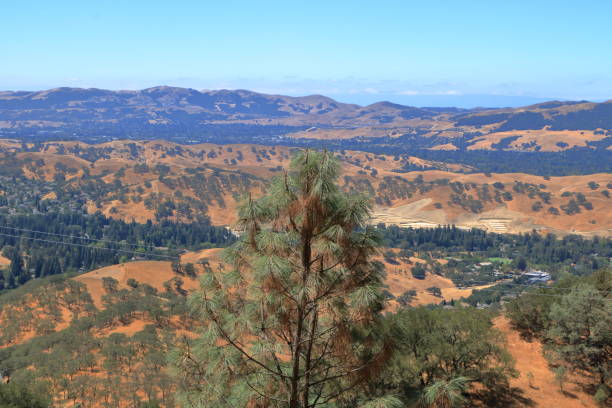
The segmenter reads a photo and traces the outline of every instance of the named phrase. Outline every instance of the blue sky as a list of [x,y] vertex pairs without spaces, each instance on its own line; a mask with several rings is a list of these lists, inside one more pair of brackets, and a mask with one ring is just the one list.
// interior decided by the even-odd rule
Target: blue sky
[[120,1],[19,1],[3,1],[0,7],[0,90],[30,90],[66,86],[136,89],[163,84],[201,89],[244,88],[265,92],[296,95],[322,93],[343,101],[365,104],[380,100],[420,105],[517,105],[548,98],[604,100],[612,98],[612,33],[609,28],[612,1],[480,0],[448,1],[311,1],[151,1],[128,0]]

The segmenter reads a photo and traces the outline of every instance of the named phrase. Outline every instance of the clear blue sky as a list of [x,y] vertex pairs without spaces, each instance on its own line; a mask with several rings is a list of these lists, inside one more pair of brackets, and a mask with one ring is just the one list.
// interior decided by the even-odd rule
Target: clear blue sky
[[394,1],[237,1],[227,0],[205,1],[144,1],[134,0],[112,1],[2,1],[0,8],[0,89],[40,89],[61,86],[97,87],[115,89],[134,89],[164,84],[197,88],[246,88],[266,92],[292,94],[323,93],[341,100],[362,103],[385,99],[417,104],[450,104],[487,104],[492,95],[515,97],[516,103],[539,98],[553,98],[601,100],[612,98],[612,0],[557,1],[536,0]]

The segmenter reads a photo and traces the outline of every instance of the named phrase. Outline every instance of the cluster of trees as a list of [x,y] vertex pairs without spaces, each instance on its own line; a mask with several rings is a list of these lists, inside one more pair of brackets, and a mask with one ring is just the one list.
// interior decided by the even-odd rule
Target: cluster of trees
[[[547,191],[544,184],[525,183],[517,180],[512,184],[508,185],[500,182],[478,184],[474,183],[450,182],[447,178],[424,181],[423,176],[419,175],[412,180],[399,176],[385,176],[375,188],[370,180],[358,177],[344,176],[344,189],[350,192],[367,193],[374,197],[376,204],[390,206],[393,201],[410,198],[417,193],[423,194],[436,189],[448,194],[449,199],[446,204],[450,206],[457,206],[474,213],[479,213],[483,211],[486,203],[501,203],[512,201],[515,195],[524,195],[533,201],[532,207],[533,211],[539,211],[546,205],[550,205],[553,195]],[[580,206],[587,210],[592,210],[593,206],[582,193],[566,193],[561,197],[570,197],[569,202],[561,207],[567,215],[572,215],[580,212]],[[559,215],[559,210],[555,207],[549,207],[549,212]],[[441,204],[437,202],[436,208],[442,208]]]
[[403,249],[407,252],[429,252],[438,257],[464,253],[478,253],[482,258],[503,257],[514,259],[517,269],[519,261],[525,262],[529,265],[536,266],[542,265],[550,269],[558,269],[565,266],[570,267],[572,272],[578,274],[586,274],[608,265],[612,256],[612,239],[599,237],[587,238],[577,235],[568,235],[560,238],[552,234],[543,235],[536,232],[521,234],[498,234],[477,229],[467,230],[457,228],[453,226],[443,226],[435,228],[420,229],[404,228],[379,224],[376,229],[383,235],[386,246]]
[[[520,275],[529,269],[537,269],[548,271],[554,280],[566,273],[577,275],[587,275],[601,268],[611,266],[612,248],[612,239],[599,237],[589,238],[575,235],[571,235],[560,238],[552,234],[542,235],[535,232],[524,234],[498,234],[476,229],[464,230],[451,226],[423,229],[403,228],[379,224],[377,229],[384,239],[386,247],[400,248],[400,251],[386,251],[386,261],[396,262],[398,257],[406,260],[413,255],[426,261],[413,266],[412,275],[418,279],[425,279],[427,272],[449,278],[458,286],[481,285],[509,279],[518,280],[508,283],[500,283],[489,288],[474,291],[466,300],[471,305],[496,303],[509,296],[513,296],[526,289],[525,282],[521,281]],[[439,259],[447,259],[442,264]]]
[[[87,206],[93,203],[99,210],[106,204],[116,200],[124,204],[144,202],[147,209],[154,211],[157,221],[171,219],[189,222],[200,219],[212,204],[224,207],[227,196],[231,195],[237,200],[249,190],[263,187],[264,181],[256,177],[237,171],[228,171],[208,166],[188,169],[186,173],[177,177],[172,177],[171,168],[163,163],[152,166],[139,162],[133,166],[133,171],[145,179],[143,185],[131,186],[126,180],[126,166],[113,173],[109,169],[94,175],[88,166],[73,168],[59,161],[53,166],[46,166],[44,159],[19,159],[11,153],[0,157],[1,170],[0,175],[0,214],[32,214],[55,212],[71,212],[87,213]],[[27,151],[46,151],[55,147],[55,155],[72,154],[92,161],[110,158],[111,147],[83,149],[77,145],[66,147],[62,144],[46,146],[38,144],[34,147],[23,147]],[[152,149],[160,151],[162,156],[204,156],[205,151],[195,152],[178,146],[172,147],[156,145]],[[176,194],[155,193],[145,194],[145,187],[149,190],[155,177]],[[132,143],[127,145],[127,150],[132,158],[139,158],[143,147]],[[256,153],[264,152],[267,159],[271,159],[270,155],[277,154],[275,150],[262,149]],[[181,189],[193,191],[193,195],[181,193]],[[24,174],[24,169],[28,169],[29,177]],[[113,207],[110,213],[116,213],[117,209]],[[109,180],[108,175],[114,176]],[[53,176],[49,182],[49,175]]]
[[17,384],[9,383],[7,384],[0,382],[0,407],[7,408],[48,408],[50,405],[50,398],[42,393],[32,391],[26,384]]
[[536,337],[544,341],[550,362],[558,367],[557,372],[589,373],[594,377],[593,392],[597,401],[608,407],[612,399],[612,269],[603,269],[585,277],[567,277],[561,280],[551,289],[540,289],[520,297],[507,304],[507,314],[513,323],[525,336]]
[[[505,349],[505,339],[502,333],[492,327],[491,316],[488,312],[469,308],[448,309],[419,307],[404,309],[386,319],[385,324],[389,334],[394,340],[392,356],[383,369],[380,378],[370,388],[375,395],[391,394],[400,397],[404,403],[416,402],[418,397],[426,397],[429,390],[441,387],[454,380],[463,379],[463,385],[455,399],[456,407],[467,402],[466,397],[483,400],[487,405],[508,386],[508,379],[516,375],[511,357]],[[478,383],[482,388],[480,393],[474,392],[470,395],[467,391],[468,383]],[[444,406],[433,403],[424,406]]]
[[562,196],[565,197],[570,197],[568,203],[564,205],[561,205],[561,209],[568,215],[576,214],[581,212],[581,207],[587,210],[593,210],[593,206],[591,202],[587,201],[585,196],[581,193],[564,192]]
[[[502,173],[520,172],[541,175],[555,175],[592,174],[612,171],[612,152],[607,149],[612,143],[609,130],[606,138],[595,142],[589,142],[587,147],[577,147],[559,152],[522,151],[502,150],[514,140],[509,137],[498,145],[496,150],[466,150],[482,132],[466,132],[460,137],[423,136],[431,132],[427,129],[413,129],[413,131],[398,137],[365,137],[326,141],[326,147],[335,150],[359,150],[380,154],[417,156],[431,161],[463,164],[479,172]],[[105,127],[99,123],[86,125],[80,124],[74,128],[70,125],[64,129],[40,129],[41,133],[34,133],[29,129],[11,129],[11,134],[5,136],[35,143],[42,149],[41,142],[52,140],[76,140],[89,143],[102,143],[127,134],[133,139],[164,139],[186,144],[207,142],[223,144],[232,143],[254,143],[319,148],[322,142],[316,139],[286,138],[282,135],[306,129],[310,126],[252,125],[247,124],[165,125],[143,125],[138,119],[122,121],[120,125]],[[77,145],[74,149],[80,157],[90,160],[107,155],[103,147],[81,147]],[[576,126],[583,119],[573,118],[573,114],[557,116],[554,126],[570,126],[569,128],[587,129],[594,125],[585,123],[585,127]],[[515,115],[512,120],[520,122],[519,127],[526,123],[531,123],[534,112]],[[453,143],[459,150],[431,150],[435,145]],[[132,148],[133,156],[138,155],[138,148]],[[474,116],[464,120],[477,120]],[[478,118],[487,122],[489,118]],[[603,109],[604,103],[596,108]],[[500,114],[495,120],[507,114]],[[600,124],[596,127],[606,128]]]
[[0,319],[3,329],[0,333],[0,344],[4,346],[11,345],[23,340],[25,335],[32,332],[38,335],[45,335],[54,332],[58,326],[65,321],[64,311],[75,318],[91,315],[95,310],[91,297],[83,284],[61,276],[55,276],[31,281],[0,296]]
[[[191,318],[185,293],[176,289],[176,283],[170,282],[162,292],[142,282],[130,282],[126,288],[120,288],[116,280],[107,277],[104,282],[103,308],[97,309],[83,285],[70,279],[53,277],[53,281],[45,280],[30,282],[20,288],[0,296],[0,318],[3,328],[12,333],[27,333],[35,329],[37,336],[27,342],[19,341],[20,335],[8,338],[4,330],[0,339],[0,376],[12,386],[6,392],[8,396],[20,395],[22,386],[27,386],[33,401],[38,401],[38,396],[52,396],[58,406],[105,407],[129,406],[134,408],[163,406],[174,407],[175,382],[168,371],[167,356],[173,345],[177,343],[181,332],[197,329],[199,323]],[[128,326],[136,320],[142,322],[144,327],[128,335],[113,330]],[[4,401],[4,389],[0,388],[0,407]],[[43,328],[39,327],[44,321],[51,321]],[[77,298],[74,290],[82,290]],[[62,312],[70,306],[70,313]],[[29,407],[39,407],[33,403]]]

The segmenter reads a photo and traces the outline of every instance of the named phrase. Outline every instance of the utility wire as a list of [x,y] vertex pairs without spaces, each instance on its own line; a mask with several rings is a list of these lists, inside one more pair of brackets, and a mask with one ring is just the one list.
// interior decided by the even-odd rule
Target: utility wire
[[[0,233],[1,236],[24,239],[61,245],[76,246],[96,250],[102,250],[140,255],[148,255],[148,256],[174,260],[180,260],[180,257],[176,257],[148,252],[142,252],[118,249],[99,247],[93,247],[89,245],[44,239],[3,233]],[[574,290],[574,288],[558,288],[547,286],[541,286],[499,281],[487,282],[471,282],[475,284],[489,284],[492,286],[476,290],[484,290],[491,289],[497,285],[504,285],[519,286],[534,289]],[[568,297],[595,300],[595,298],[589,297],[570,295],[572,294],[548,294],[536,293],[524,291],[520,292],[516,291],[507,293],[516,295],[521,294],[527,294],[535,296],[564,297]],[[123,244],[117,241],[92,239],[83,237],[79,237],[61,234],[47,233],[39,231],[29,230],[3,226],[0,226],[0,228],[8,228],[35,233],[39,233],[81,239],[86,239],[101,242]],[[426,290],[416,290],[417,293],[431,293]],[[604,301],[612,301],[612,299],[601,299]],[[465,287],[465,289],[475,289],[471,287]]]
[[[0,228],[4,228],[18,231],[49,235],[56,236],[71,238],[76,239],[88,240],[97,242],[108,243],[115,243],[121,245],[130,246],[138,248],[143,245],[137,244],[133,244],[110,240],[90,238],[81,236],[62,234],[46,232],[26,229],[1,225],[0,224]],[[151,244],[147,246],[152,246]]]
[[82,247],[90,249],[101,250],[105,250],[113,252],[119,252],[140,255],[148,255],[154,257],[176,260],[180,260],[180,258],[166,255],[156,254],[148,252],[142,252],[126,250],[109,248],[101,247],[93,247],[89,245],[73,243],[65,242],[61,241],[49,240],[39,238],[27,237],[19,235],[15,235],[3,233],[0,233],[0,236],[4,236],[16,238],[50,243],[62,245],[68,245]]

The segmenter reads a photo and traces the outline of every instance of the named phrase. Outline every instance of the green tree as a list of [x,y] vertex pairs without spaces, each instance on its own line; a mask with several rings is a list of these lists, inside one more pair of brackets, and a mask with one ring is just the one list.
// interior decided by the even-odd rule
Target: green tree
[[9,268],[9,276],[13,277],[17,282],[19,284],[23,284],[28,278],[25,272],[23,260],[20,252],[19,247],[13,251],[11,258],[10,256],[11,262]]
[[516,265],[519,270],[524,271],[527,269],[527,262],[524,257],[523,259],[522,257],[516,261]]
[[239,210],[239,227],[243,230],[242,239],[227,250],[224,259],[231,269],[212,271],[203,275],[200,290],[191,299],[191,305],[206,327],[195,342],[186,341],[175,353],[174,359],[179,377],[180,399],[185,406],[237,406],[306,408],[330,406],[368,380],[386,355],[379,339],[378,323],[383,304],[381,265],[371,261],[379,243],[375,231],[366,225],[370,212],[370,204],[363,196],[343,194],[336,184],[340,169],[338,161],[328,152],[304,151],[295,157],[288,173],[273,182],[269,194],[258,200],[248,198]]
[[469,379],[464,377],[457,377],[449,380],[440,380],[425,388],[422,400],[424,405],[427,407],[436,408],[454,408],[464,406],[467,401],[463,394],[466,390],[469,384]]
[[597,375],[600,383],[605,384],[610,378],[612,371],[612,303],[609,297],[609,292],[603,293],[591,285],[580,285],[560,299],[560,302],[553,304],[550,311],[551,326],[546,335],[551,342],[553,349],[558,356],[575,368],[593,372]]
[[465,308],[450,309],[417,307],[409,309],[403,309],[396,314],[388,316],[387,320],[395,343],[391,362],[386,366],[382,376],[374,386],[379,390],[391,390],[397,394],[405,393],[409,390],[422,390],[439,381],[449,381],[457,377],[470,378],[471,382],[478,383],[488,390],[503,387],[509,376],[515,375],[512,359],[505,349],[505,340],[502,333],[491,327],[491,314],[487,311]]
[[36,394],[25,385],[17,384],[13,382],[6,384],[0,382],[0,408],[47,408],[51,406],[49,400],[46,396]]

